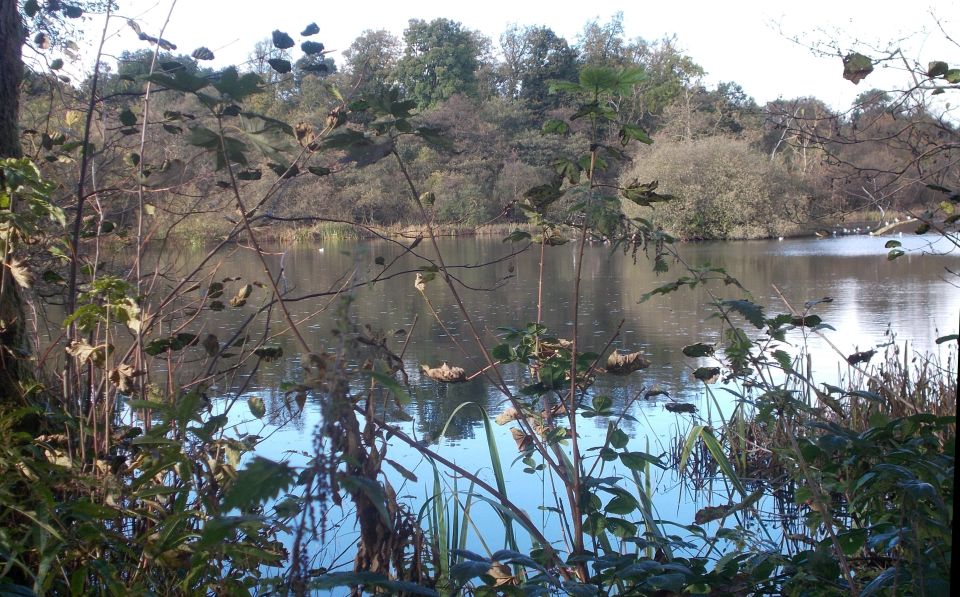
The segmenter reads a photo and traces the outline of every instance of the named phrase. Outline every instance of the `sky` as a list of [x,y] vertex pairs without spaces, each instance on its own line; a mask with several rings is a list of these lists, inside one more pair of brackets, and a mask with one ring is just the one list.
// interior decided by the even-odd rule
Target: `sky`
[[[622,11],[626,37],[652,40],[675,34],[680,48],[707,70],[706,83],[711,86],[721,81],[735,81],[760,103],[780,98],[815,96],[836,108],[846,108],[859,93],[873,87],[896,88],[904,85],[905,73],[895,68],[879,69],[858,86],[843,79],[841,58],[816,56],[807,46],[834,39],[845,53],[856,39],[870,46],[884,48],[897,39],[907,58],[924,64],[935,59],[960,64],[960,47],[947,41],[931,14],[935,14],[949,35],[960,41],[960,4],[953,0],[920,1],[908,8],[907,2],[884,0],[806,0],[802,2],[669,0],[662,2],[599,3],[564,0],[493,0],[452,2],[436,0],[409,2],[375,0],[349,3],[313,2],[306,0],[121,0],[118,15],[136,19],[144,31],[157,37],[169,12],[170,18],[163,35],[187,54],[200,45],[212,49],[217,57],[214,67],[244,62],[254,44],[278,28],[296,36],[308,23],[317,22],[321,32],[310,39],[324,43],[338,63],[342,63],[339,54],[365,29],[388,29],[400,38],[410,18],[429,20],[439,17],[455,20],[490,37],[496,49],[500,34],[511,25],[546,25],[573,44],[586,22],[595,19],[605,24],[616,11]],[[119,18],[108,27],[111,37],[106,50],[114,52],[146,46]],[[102,17],[90,17],[87,48],[103,27]]]

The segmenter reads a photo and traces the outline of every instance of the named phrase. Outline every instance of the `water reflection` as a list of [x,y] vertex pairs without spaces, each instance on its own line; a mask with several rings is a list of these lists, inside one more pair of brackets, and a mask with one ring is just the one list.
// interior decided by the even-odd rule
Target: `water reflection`
[[[817,306],[817,313],[836,330],[830,340],[847,354],[889,341],[888,330],[920,350],[933,349],[933,339],[956,330],[960,296],[946,278],[946,268],[957,269],[957,257],[914,253],[892,262],[885,259],[884,240],[865,236],[832,239],[690,244],[680,250],[687,263],[719,266],[738,279],[769,312],[787,312],[774,286],[798,309],[808,300],[831,296],[834,302]],[[474,373],[485,364],[449,290],[437,279],[426,290],[451,337],[435,319],[413,284],[414,271],[424,263],[390,242],[363,242],[326,246],[322,252],[311,246],[278,247],[268,258],[275,273],[283,267],[283,285],[294,301],[289,304],[309,343],[318,350],[329,344],[339,323],[330,296],[311,296],[353,285],[351,311],[355,321],[383,331],[396,352],[406,344],[404,359],[414,387],[411,411],[419,434],[434,436],[459,405],[473,401],[496,415],[501,397],[482,377],[465,384],[441,386],[419,375],[418,364],[438,365],[445,361]],[[671,399],[696,400],[702,389],[689,375],[695,364],[679,352],[687,343],[716,341],[721,332],[720,321],[709,317],[710,297],[704,288],[686,289],[639,304],[640,295],[683,274],[678,268],[657,277],[643,257],[636,262],[601,245],[586,249],[581,302],[581,347],[600,352],[623,321],[612,347],[643,352],[654,366],[629,378],[599,379],[595,391],[610,395],[618,406],[654,385],[666,391]],[[487,347],[499,344],[499,326],[521,326],[536,319],[538,251],[510,256],[515,247],[494,240],[465,238],[440,240],[445,259],[464,285],[462,297]],[[543,321],[558,337],[572,336],[570,303],[575,247],[548,247],[546,262]],[[276,388],[282,381],[298,379],[297,347],[284,335],[271,340],[284,348],[285,360],[259,366],[249,390]],[[244,307],[211,314],[194,333],[211,332],[227,338],[240,320],[253,314],[270,296],[261,287]],[[242,277],[244,281],[262,281],[263,271],[251,252],[236,248],[223,256],[217,278]],[[448,429],[449,438],[472,438],[480,411],[468,407]],[[188,248],[181,253],[158,256],[170,271],[183,270],[203,254]],[[792,336],[793,343],[806,342],[826,367],[839,359],[816,337]],[[743,293],[733,285],[712,288],[722,298],[740,298]],[[506,370],[507,382],[520,384],[521,369]],[[903,243],[925,248],[928,238],[911,238]],[[400,275],[378,282],[368,282],[381,273]],[[273,330],[286,327],[273,312]],[[646,410],[660,414],[656,400]],[[500,259],[494,266],[476,267]],[[389,271],[377,262],[392,264]]]

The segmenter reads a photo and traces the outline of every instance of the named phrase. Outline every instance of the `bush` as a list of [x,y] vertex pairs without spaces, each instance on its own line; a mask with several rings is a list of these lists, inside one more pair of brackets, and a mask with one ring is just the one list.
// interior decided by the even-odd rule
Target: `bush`
[[658,205],[654,210],[628,205],[627,215],[652,218],[675,236],[685,239],[744,239],[773,237],[797,232],[807,213],[809,201],[800,182],[751,146],[747,140],[724,137],[710,137],[691,141],[661,142],[639,150],[632,167],[622,176],[624,185],[635,178],[643,182],[658,180],[660,191],[677,196],[674,201]]

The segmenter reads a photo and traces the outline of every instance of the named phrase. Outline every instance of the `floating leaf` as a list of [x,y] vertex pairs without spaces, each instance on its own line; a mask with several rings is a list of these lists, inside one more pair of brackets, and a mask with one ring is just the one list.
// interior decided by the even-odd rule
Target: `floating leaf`
[[720,372],[720,367],[701,367],[692,372],[695,378],[709,384],[713,383],[718,379]]
[[621,354],[616,350],[608,356],[606,367],[607,372],[614,375],[627,375],[635,371],[645,369],[650,366],[650,362],[644,358],[640,352],[636,352],[627,354]]
[[440,367],[432,368],[426,365],[421,365],[421,371],[429,378],[439,382],[448,383],[458,383],[467,381],[465,370],[459,367],[450,367],[445,361]]
[[694,358],[712,356],[715,351],[715,346],[703,343],[696,343],[696,344],[685,346],[682,350],[683,354],[688,357]]

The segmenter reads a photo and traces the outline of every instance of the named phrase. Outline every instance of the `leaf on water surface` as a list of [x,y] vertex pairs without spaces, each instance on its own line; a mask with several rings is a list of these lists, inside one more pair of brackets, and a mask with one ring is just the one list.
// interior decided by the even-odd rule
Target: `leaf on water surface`
[[606,371],[611,374],[616,375],[627,375],[638,370],[646,369],[651,363],[643,357],[640,352],[624,354],[614,351],[608,358],[606,366]]
[[445,361],[440,367],[432,368],[426,365],[421,365],[421,371],[429,378],[442,383],[458,383],[467,381],[465,370],[459,367],[451,367]]

